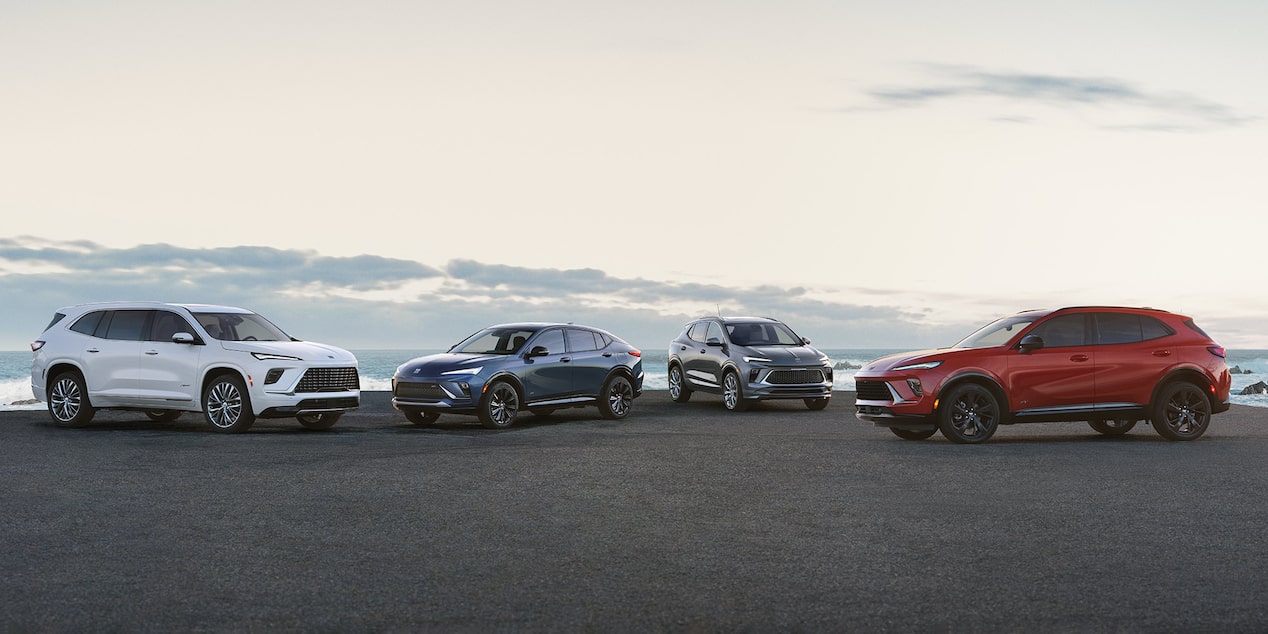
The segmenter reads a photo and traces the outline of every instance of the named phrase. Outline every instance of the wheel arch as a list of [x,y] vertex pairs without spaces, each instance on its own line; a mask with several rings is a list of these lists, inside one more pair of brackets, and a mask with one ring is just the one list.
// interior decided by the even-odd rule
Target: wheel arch
[[58,376],[63,373],[68,371],[72,371],[79,375],[84,381],[85,389],[88,389],[87,376],[82,367],[70,360],[60,360],[49,365],[46,369],[44,374],[43,381],[46,395],[51,387],[51,382]]
[[252,387],[242,371],[231,366],[214,366],[205,369],[199,387],[199,405],[206,405],[203,402],[207,388],[212,381],[224,375],[232,375],[237,377],[241,381],[249,393]]
[[526,403],[525,389],[519,377],[511,372],[504,371],[493,374],[481,387],[479,400],[483,399],[484,395],[492,384],[500,380],[506,382],[511,385],[516,392],[521,404]]
[[[955,388],[967,384],[974,384],[985,388],[992,393],[1002,406],[1002,423],[1011,420],[1013,410],[1006,391],[994,377],[988,374],[979,372],[966,372],[946,379],[939,388],[936,395],[938,402],[948,393]],[[934,411],[935,415],[939,409],[935,407]]]
[[1155,385],[1151,393],[1150,400],[1148,405],[1152,407],[1166,387],[1175,383],[1184,382],[1191,383],[1201,390],[1213,408],[1217,407],[1216,396],[1213,391],[1214,385],[1204,372],[1194,368],[1182,367],[1170,371],[1161,378]]

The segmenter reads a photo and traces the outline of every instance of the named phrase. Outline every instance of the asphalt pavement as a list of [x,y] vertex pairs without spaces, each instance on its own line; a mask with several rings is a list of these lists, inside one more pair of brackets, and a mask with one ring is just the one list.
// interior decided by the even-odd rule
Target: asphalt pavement
[[769,403],[749,413],[728,413],[716,396],[698,395],[688,404],[672,404],[665,392],[648,392],[624,421],[603,421],[594,408],[563,411],[501,431],[484,430],[473,418],[443,417],[437,427],[417,428],[391,409],[387,393],[365,393],[363,407],[326,432],[306,431],[292,420],[261,421],[246,435],[215,435],[196,414],[162,425],[133,413],[104,413],[87,429],[55,429],[44,412],[0,412],[0,631],[426,631],[779,632],[896,631],[1268,631],[1268,506],[1268,409],[1233,406],[1196,442],[1165,442],[1145,423],[1123,437],[1102,437],[1080,422],[1005,426],[986,445],[961,447],[940,438],[908,442],[854,418],[851,393],[838,393],[825,411],[808,411],[799,401]]

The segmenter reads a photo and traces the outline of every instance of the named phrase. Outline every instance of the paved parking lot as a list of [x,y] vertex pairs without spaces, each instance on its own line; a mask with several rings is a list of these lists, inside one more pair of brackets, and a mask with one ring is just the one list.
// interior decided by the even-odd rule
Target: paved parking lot
[[0,631],[200,630],[447,631],[966,631],[1263,631],[1268,628],[1268,508],[1268,410],[1236,406],[1195,443],[1164,442],[1146,425],[1121,438],[1100,437],[1082,423],[1005,427],[985,446],[903,441],[853,418],[852,394],[840,393],[828,409],[811,413],[798,402],[769,404],[756,411],[732,415],[706,394],[683,406],[654,391],[639,399],[627,421],[602,421],[593,409],[571,410],[504,431],[490,431],[457,416],[429,429],[412,427],[376,392],[330,432],[307,432],[292,421],[261,421],[248,435],[224,436],[207,432],[197,416],[162,425],[135,414],[107,413],[92,428],[54,429],[43,412],[0,412]]

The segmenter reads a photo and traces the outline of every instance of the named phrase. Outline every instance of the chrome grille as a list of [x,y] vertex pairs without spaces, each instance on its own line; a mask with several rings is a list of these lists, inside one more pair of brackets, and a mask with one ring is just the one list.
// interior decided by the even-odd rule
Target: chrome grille
[[881,401],[892,401],[893,397],[885,382],[881,381],[863,380],[856,380],[856,397],[858,400]]
[[819,369],[800,369],[796,370],[774,370],[769,373],[766,379],[766,383],[782,385],[822,383],[824,380],[823,372]]
[[300,393],[325,392],[338,392],[354,390],[359,390],[359,377],[356,368],[309,368],[294,390]]
[[448,394],[436,383],[408,382],[397,381],[394,390],[394,395],[399,398],[414,399],[439,400],[447,398]]

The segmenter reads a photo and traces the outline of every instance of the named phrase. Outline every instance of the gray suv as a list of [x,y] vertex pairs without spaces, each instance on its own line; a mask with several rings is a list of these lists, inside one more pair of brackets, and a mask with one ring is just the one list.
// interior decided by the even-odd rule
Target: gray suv
[[688,401],[694,391],[721,394],[727,410],[741,411],[757,401],[769,399],[803,399],[808,409],[819,410],[827,406],[832,395],[833,369],[827,356],[811,346],[809,340],[801,337],[780,321],[769,318],[745,317],[706,317],[687,324],[678,337],[671,342],[668,355],[668,384],[672,400],[680,403]]

